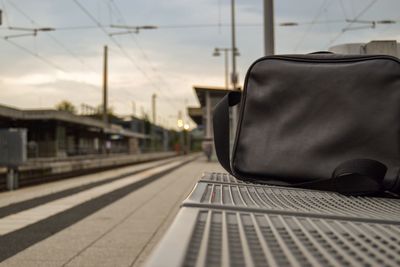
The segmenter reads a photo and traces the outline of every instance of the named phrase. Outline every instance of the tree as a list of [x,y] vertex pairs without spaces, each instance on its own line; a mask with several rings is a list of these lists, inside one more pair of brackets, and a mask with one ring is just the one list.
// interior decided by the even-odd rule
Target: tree
[[[103,113],[103,105],[98,105],[96,108],[96,113],[94,114],[101,116]],[[110,105],[107,109],[107,112],[108,116],[116,116],[114,110],[115,109],[111,106]]]
[[[95,118],[101,120],[102,120],[103,112],[103,105],[97,105],[95,109],[93,114],[89,115],[90,117]],[[114,110],[115,109],[111,106],[107,108],[107,114],[109,122],[111,122],[115,120],[119,120],[119,117],[115,114]]]
[[75,106],[70,102],[66,100],[64,100],[62,101],[56,105],[56,109],[62,111],[71,112],[69,113],[76,114],[77,112],[77,110]]

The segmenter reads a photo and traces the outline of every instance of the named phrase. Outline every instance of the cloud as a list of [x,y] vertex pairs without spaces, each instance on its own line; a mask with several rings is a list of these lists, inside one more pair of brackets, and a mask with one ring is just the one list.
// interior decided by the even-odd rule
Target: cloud
[[[49,33],[40,33],[35,37],[27,37],[12,39],[15,43],[38,55],[39,59],[1,39],[2,60],[0,64],[0,98],[2,103],[23,107],[52,107],[61,100],[67,99],[78,105],[84,102],[95,106],[101,102],[103,55],[103,45],[109,45],[109,87],[110,103],[119,114],[131,113],[133,101],[146,110],[150,110],[150,100],[153,93],[158,94],[158,113],[167,118],[184,109],[186,98],[190,105],[196,105],[197,101],[192,88],[192,84],[211,85],[224,85],[224,63],[222,57],[211,57],[214,47],[231,47],[231,33],[229,27],[197,27],[168,28],[167,26],[186,26],[204,24],[230,23],[230,0],[209,0],[187,1],[181,0],[161,1],[157,0],[79,1],[102,25],[123,24],[121,12],[128,25],[159,25],[160,29],[143,31],[134,36],[126,35],[114,36],[123,51],[99,29],[88,28],[72,29],[67,28],[96,25],[71,1],[56,1],[4,0],[4,26],[36,27],[41,26],[56,27],[56,31]],[[371,1],[360,0],[344,1],[344,10],[338,0],[311,0],[297,1],[281,0],[275,2],[275,21],[311,22],[318,14],[318,20],[343,20],[347,17],[354,18]],[[263,55],[262,1],[236,0],[237,43],[241,56],[236,60],[241,83],[250,64]],[[296,46],[301,53],[327,49],[328,42],[348,24],[346,22],[325,24],[303,25],[296,27],[276,27],[276,53],[293,53]],[[364,42],[374,39],[399,39],[399,24],[364,30],[347,32],[331,45],[346,42]],[[399,19],[400,2],[396,0],[381,0],[369,9],[360,19]],[[32,18],[28,19],[11,5],[11,1]],[[2,29],[0,36],[17,33]],[[248,27],[239,26],[248,23],[254,23],[260,26]],[[55,69],[52,64],[61,67],[65,72]],[[317,12],[325,1],[326,7]],[[230,70],[233,63],[229,57]],[[107,31],[116,31],[106,27]]]

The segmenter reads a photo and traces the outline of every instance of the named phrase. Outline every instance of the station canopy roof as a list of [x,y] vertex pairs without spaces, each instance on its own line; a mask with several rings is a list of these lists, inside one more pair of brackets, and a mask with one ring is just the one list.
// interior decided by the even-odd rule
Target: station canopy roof
[[14,120],[49,120],[60,121],[83,126],[103,129],[105,133],[112,134],[116,134],[128,137],[147,138],[147,136],[143,134],[127,130],[120,126],[114,124],[110,124],[105,128],[103,121],[83,116],[79,116],[68,112],[50,109],[29,109],[23,110],[10,107],[2,105],[0,105],[0,119],[4,118]]
[[217,97],[222,98],[227,93],[231,91],[230,89],[226,89],[225,87],[220,87],[200,86],[193,86],[193,88],[195,91],[197,97],[201,106],[201,107],[205,107],[205,102],[206,92],[209,92],[211,97]]
[[193,121],[198,125],[201,125],[202,123],[202,119],[203,113],[202,108],[198,107],[188,107],[188,114]]
[[206,93],[209,92],[211,98],[221,99],[223,97],[229,92],[233,90],[231,89],[226,89],[225,87],[207,86],[202,86],[194,85],[193,88],[200,104],[200,107],[188,107],[188,113],[190,117],[197,125],[201,125],[203,123],[202,121],[203,115],[204,117],[203,111],[204,113],[203,108],[205,107],[206,103]]

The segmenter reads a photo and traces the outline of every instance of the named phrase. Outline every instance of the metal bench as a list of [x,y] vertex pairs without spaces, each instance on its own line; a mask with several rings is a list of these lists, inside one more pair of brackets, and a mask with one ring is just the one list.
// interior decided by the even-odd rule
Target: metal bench
[[199,181],[190,195],[183,203],[175,221],[148,260],[147,266],[400,266],[400,199],[361,197],[349,197],[329,192],[286,188],[246,183],[237,180],[233,177],[223,173],[206,173]]

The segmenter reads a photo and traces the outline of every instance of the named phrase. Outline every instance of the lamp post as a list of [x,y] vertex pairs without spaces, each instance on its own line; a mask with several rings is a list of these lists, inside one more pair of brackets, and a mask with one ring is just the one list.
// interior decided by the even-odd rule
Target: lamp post
[[151,103],[152,109],[152,124],[150,124],[151,126],[151,139],[153,153],[156,149],[156,133],[155,135],[156,127],[156,99],[157,95],[155,93],[153,94],[152,95],[152,105]]
[[184,130],[184,121],[182,117],[182,111],[178,111],[178,117],[177,124],[179,131],[179,152],[182,153],[184,145],[183,128]]
[[108,124],[108,48],[105,44],[104,48],[103,61],[103,99],[102,108],[103,130],[103,139],[104,137],[103,146],[103,153],[109,153],[111,148],[111,144],[107,137],[106,129],[107,129],[109,125]]
[[[236,71],[236,59],[237,53],[236,40],[235,21],[235,0],[231,0],[231,32],[232,46],[231,50],[232,58],[232,70],[231,79],[233,90],[237,90],[238,79],[238,75]],[[236,115],[234,111],[234,118],[236,122]]]
[[189,133],[189,131],[191,127],[189,123],[184,117],[182,112],[181,109],[178,113],[178,116],[169,115],[171,116],[169,117],[177,118],[177,125],[179,132],[179,143],[181,152],[185,154],[190,152],[191,148],[190,146],[191,140]]
[[[219,48],[217,47],[214,49],[213,56],[217,57],[221,55],[221,52],[224,52],[225,71],[225,88],[228,89],[229,89],[229,75],[228,58],[228,52],[233,50],[231,49],[233,48]],[[240,55],[238,51],[236,51],[235,56],[239,56]]]
[[183,128],[185,132],[185,153],[188,154],[190,153],[191,149],[191,142],[190,129],[190,125],[187,123],[185,123]]
[[108,102],[108,47],[106,46],[104,46],[103,65],[103,108],[102,110],[103,114],[102,114],[104,126],[105,128],[108,127]]

